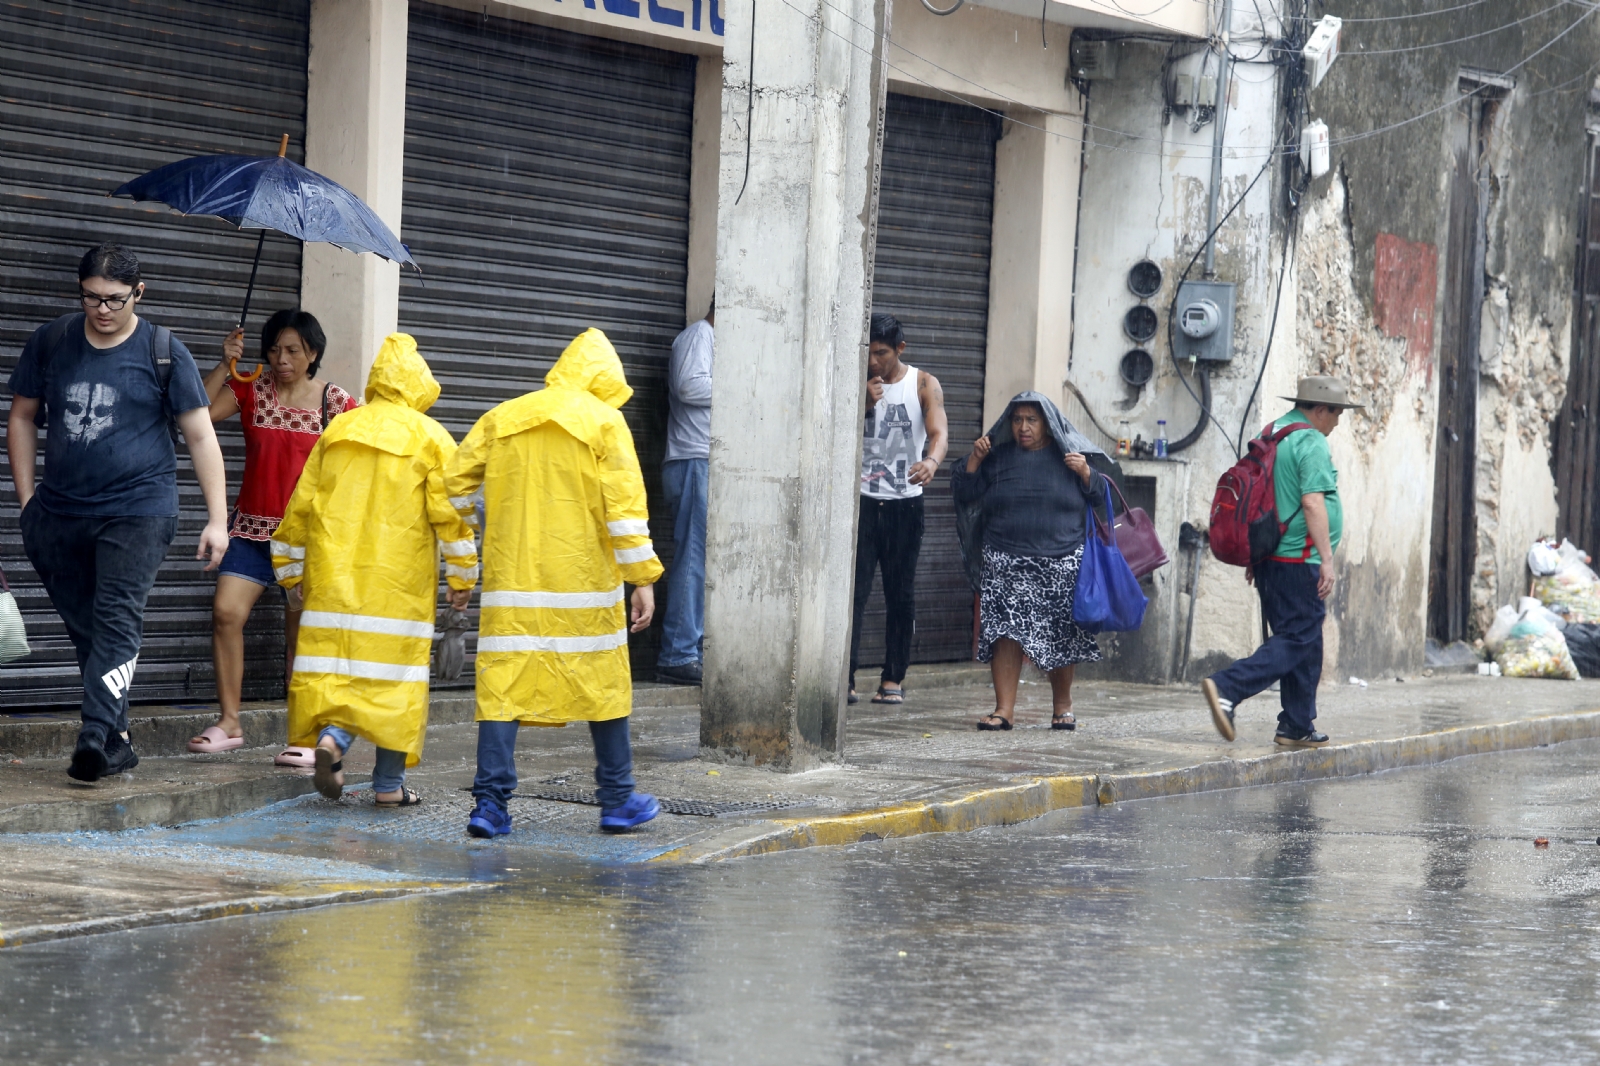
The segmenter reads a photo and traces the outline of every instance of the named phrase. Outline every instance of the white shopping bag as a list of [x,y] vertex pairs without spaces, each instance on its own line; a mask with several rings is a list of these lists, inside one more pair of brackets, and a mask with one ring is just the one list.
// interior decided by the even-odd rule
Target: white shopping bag
[[30,653],[23,621],[20,611],[6,581],[3,569],[0,569],[0,664],[26,656]]

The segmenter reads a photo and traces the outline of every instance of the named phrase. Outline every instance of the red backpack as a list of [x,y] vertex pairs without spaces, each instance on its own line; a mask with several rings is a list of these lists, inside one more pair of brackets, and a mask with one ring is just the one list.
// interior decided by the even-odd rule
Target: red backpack
[[1212,553],[1219,560],[1230,565],[1254,567],[1272,554],[1287,528],[1288,522],[1280,522],[1276,507],[1274,469],[1278,444],[1291,433],[1314,428],[1308,422],[1297,422],[1273,431],[1270,423],[1261,436],[1251,440],[1246,455],[1219,478],[1211,510],[1209,536]]

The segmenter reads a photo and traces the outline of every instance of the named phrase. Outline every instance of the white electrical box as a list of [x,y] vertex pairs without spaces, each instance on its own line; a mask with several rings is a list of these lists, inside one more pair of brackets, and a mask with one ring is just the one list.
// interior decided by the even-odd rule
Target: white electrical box
[[1306,72],[1312,88],[1316,87],[1324,78],[1339,54],[1342,20],[1336,16],[1326,15],[1317,22],[1302,52]]
[[1302,131],[1301,156],[1302,166],[1313,179],[1321,178],[1327,174],[1330,168],[1330,150],[1329,131],[1325,122],[1320,119],[1307,124]]

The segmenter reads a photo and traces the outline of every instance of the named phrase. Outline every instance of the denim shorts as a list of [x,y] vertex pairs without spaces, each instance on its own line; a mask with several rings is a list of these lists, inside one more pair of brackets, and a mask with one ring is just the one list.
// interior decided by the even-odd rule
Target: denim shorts
[[276,586],[268,542],[232,537],[219,569],[219,576],[224,574],[246,580],[268,588]]

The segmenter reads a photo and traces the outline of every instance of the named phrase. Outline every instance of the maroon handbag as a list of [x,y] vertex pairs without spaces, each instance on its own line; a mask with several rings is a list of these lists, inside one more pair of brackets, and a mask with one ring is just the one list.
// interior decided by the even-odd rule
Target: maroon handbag
[[1170,561],[1156,533],[1152,519],[1142,508],[1130,508],[1115,481],[1107,477],[1124,510],[1114,518],[1113,531],[1115,543],[1136,578],[1142,579]]

